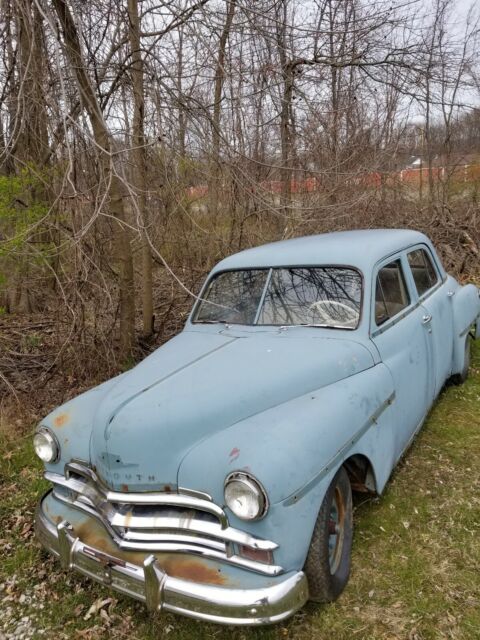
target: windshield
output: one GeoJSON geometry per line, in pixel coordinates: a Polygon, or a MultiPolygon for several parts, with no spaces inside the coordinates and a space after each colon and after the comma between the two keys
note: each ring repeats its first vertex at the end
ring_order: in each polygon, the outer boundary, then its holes
{"type": "Polygon", "coordinates": [[[258,325],[301,325],[348,329],[354,329],[358,326],[361,304],[362,281],[360,273],[353,268],[343,267],[297,267],[291,268],[256,269],[221,272],[212,278],[192,320],[197,323],[214,322],[233,324],[258,325]]]}

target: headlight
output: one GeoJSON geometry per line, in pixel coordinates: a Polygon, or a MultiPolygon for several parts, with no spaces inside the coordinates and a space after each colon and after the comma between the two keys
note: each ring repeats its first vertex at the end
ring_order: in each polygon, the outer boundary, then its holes
{"type": "Polygon", "coordinates": [[[233,472],[226,479],[224,492],[226,504],[235,515],[240,518],[246,520],[254,520],[263,517],[267,511],[268,507],[268,499],[265,491],[259,482],[251,476],[243,472],[233,472]]]}
{"type": "Polygon", "coordinates": [[[60,449],[56,438],[46,427],[42,427],[34,434],[33,443],[35,451],[38,456],[43,462],[48,463],[54,462],[59,458],[60,449]]]}

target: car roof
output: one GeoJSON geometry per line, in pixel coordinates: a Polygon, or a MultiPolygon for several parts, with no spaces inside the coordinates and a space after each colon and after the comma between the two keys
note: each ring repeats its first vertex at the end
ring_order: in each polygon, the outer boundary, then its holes
{"type": "Polygon", "coordinates": [[[225,270],[258,267],[328,265],[347,265],[355,267],[367,274],[379,260],[405,248],[420,243],[431,244],[427,236],[419,232],[405,229],[368,229],[336,232],[302,237],[271,243],[242,251],[226,258],[216,265],[214,272],[225,270]]]}

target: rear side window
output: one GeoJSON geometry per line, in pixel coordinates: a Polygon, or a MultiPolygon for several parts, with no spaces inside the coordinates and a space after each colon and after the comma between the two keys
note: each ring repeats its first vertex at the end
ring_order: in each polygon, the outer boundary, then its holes
{"type": "Polygon", "coordinates": [[[438,282],[438,277],[429,255],[424,249],[418,249],[408,253],[408,260],[419,297],[421,296],[438,282]]]}
{"type": "Polygon", "coordinates": [[[376,284],[375,309],[375,320],[378,327],[389,319],[396,315],[410,304],[410,298],[405,284],[405,280],[400,260],[396,260],[382,267],[378,273],[376,284]]]}

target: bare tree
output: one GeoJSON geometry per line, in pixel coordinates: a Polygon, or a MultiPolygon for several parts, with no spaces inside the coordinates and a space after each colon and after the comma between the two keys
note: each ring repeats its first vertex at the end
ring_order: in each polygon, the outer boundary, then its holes
{"type": "Polygon", "coordinates": [[[132,252],[124,205],[124,187],[115,167],[113,158],[114,142],[106,124],[100,105],[86,71],[86,65],[83,58],[78,32],[69,7],[64,0],[51,0],[61,26],[65,51],[71,70],[75,77],[82,104],[88,115],[99,154],[101,173],[101,178],[106,187],[109,199],[108,206],[109,214],[116,220],[116,241],[117,245],[115,256],[119,269],[118,277],[120,297],[120,339],[121,351],[126,358],[133,350],[135,331],[134,285],[132,252]]]}
{"type": "Polygon", "coordinates": [[[130,51],[132,62],[130,72],[132,79],[134,103],[134,109],[132,129],[132,135],[134,174],[134,183],[136,191],[136,197],[135,208],[138,213],[139,226],[142,230],[142,300],[143,332],[146,337],[152,336],[153,330],[153,303],[152,280],[152,258],[149,237],[149,221],[147,217],[146,196],[146,141],[144,131],[144,112],[145,108],[144,89],[144,68],[142,56],[140,35],[141,31],[138,0],[128,0],[129,35],[130,51]]]}

